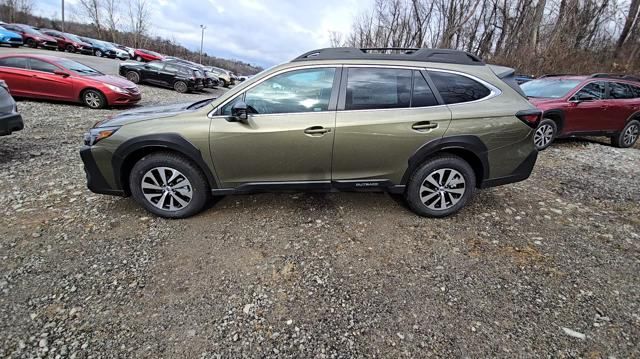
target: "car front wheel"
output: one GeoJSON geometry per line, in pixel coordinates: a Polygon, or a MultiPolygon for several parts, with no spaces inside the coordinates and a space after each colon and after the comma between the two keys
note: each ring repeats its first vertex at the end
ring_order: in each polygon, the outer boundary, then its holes
{"type": "Polygon", "coordinates": [[[99,91],[90,89],[84,91],[82,97],[84,104],[93,109],[100,109],[106,107],[107,103],[105,96],[99,91]]]}
{"type": "Polygon", "coordinates": [[[452,155],[442,155],[431,159],[427,161],[413,173],[408,183],[405,194],[405,198],[410,208],[419,215],[429,217],[444,217],[458,212],[472,197],[475,191],[476,177],[474,171],[466,161],[459,157],[452,155]]]}
{"type": "Polygon", "coordinates": [[[536,130],[534,136],[534,144],[537,150],[541,151],[545,149],[551,145],[557,134],[557,125],[553,120],[545,118],[541,121],[536,130]]]}
{"type": "Polygon", "coordinates": [[[102,51],[100,50],[95,50],[95,56],[100,57],[104,56],[103,55],[102,51]]]}
{"type": "Polygon", "coordinates": [[[150,212],[159,216],[167,218],[184,218],[189,217],[199,212],[204,208],[210,197],[210,191],[205,177],[198,167],[191,161],[185,157],[175,153],[167,152],[156,152],[142,158],[134,165],[129,178],[129,184],[133,198],[150,212]]]}
{"type": "Polygon", "coordinates": [[[632,120],[627,124],[621,132],[612,138],[612,144],[617,147],[624,148],[632,147],[637,141],[640,136],[640,121],[636,120],[632,120]]]}
{"type": "Polygon", "coordinates": [[[130,81],[136,84],[138,84],[140,81],[140,76],[137,72],[133,71],[130,71],[126,73],[126,78],[130,81]]]}

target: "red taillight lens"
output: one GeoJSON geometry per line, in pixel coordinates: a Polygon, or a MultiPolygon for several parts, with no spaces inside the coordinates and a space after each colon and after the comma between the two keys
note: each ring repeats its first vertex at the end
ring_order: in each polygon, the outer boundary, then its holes
{"type": "Polygon", "coordinates": [[[516,115],[519,119],[530,127],[533,128],[537,128],[542,116],[542,112],[540,111],[534,110],[532,111],[521,111],[516,114],[516,115]]]}

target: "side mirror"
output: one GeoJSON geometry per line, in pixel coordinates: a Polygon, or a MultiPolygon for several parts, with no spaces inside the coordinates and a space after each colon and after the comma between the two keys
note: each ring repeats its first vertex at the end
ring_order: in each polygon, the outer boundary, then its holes
{"type": "Polygon", "coordinates": [[[247,104],[242,101],[235,102],[231,109],[231,120],[236,122],[247,123],[248,117],[248,109],[247,104]]]}
{"type": "Polygon", "coordinates": [[[592,101],[596,99],[595,97],[584,93],[579,93],[581,94],[576,94],[571,100],[571,102],[578,103],[590,101],[592,101]]]}
{"type": "Polygon", "coordinates": [[[57,70],[53,72],[54,74],[62,77],[65,78],[71,75],[67,74],[69,73],[59,70],[57,70]]]}

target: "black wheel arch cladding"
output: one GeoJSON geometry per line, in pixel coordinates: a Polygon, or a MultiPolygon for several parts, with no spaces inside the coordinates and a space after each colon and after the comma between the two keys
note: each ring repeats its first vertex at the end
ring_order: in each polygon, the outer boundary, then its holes
{"type": "Polygon", "coordinates": [[[119,146],[114,153],[112,159],[112,167],[117,186],[120,188],[125,188],[127,182],[123,182],[123,171],[128,171],[133,167],[133,163],[129,163],[130,156],[138,151],[147,149],[152,151],[156,149],[173,151],[182,154],[194,162],[204,174],[211,189],[218,188],[218,185],[209,167],[205,162],[199,149],[183,137],[175,133],[166,133],[164,134],[155,134],[136,137],[126,141],[119,146]]]}

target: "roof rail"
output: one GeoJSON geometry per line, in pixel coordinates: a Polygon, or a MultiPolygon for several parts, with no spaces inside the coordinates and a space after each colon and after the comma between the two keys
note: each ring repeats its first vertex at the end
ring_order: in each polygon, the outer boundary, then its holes
{"type": "Polygon", "coordinates": [[[574,74],[562,73],[559,73],[555,74],[545,74],[537,78],[559,77],[564,76],[577,76],[574,74]]]}
{"type": "Polygon", "coordinates": [[[294,59],[293,62],[320,60],[385,60],[408,61],[433,62],[472,65],[486,65],[478,56],[464,51],[447,49],[411,48],[364,48],[342,47],[340,48],[327,48],[310,51],[294,59]]]}
{"type": "Polygon", "coordinates": [[[640,81],[640,77],[633,75],[622,74],[610,73],[598,73],[591,75],[591,78],[616,78],[634,81],[640,81]]]}

